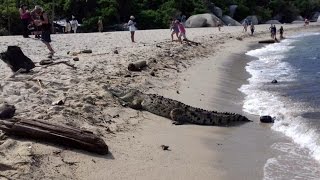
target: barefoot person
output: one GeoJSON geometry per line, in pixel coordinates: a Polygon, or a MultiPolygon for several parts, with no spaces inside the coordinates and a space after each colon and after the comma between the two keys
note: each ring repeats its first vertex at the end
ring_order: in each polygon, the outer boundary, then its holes
{"type": "Polygon", "coordinates": [[[284,30],[282,25],[279,30],[280,35],[280,39],[281,39],[285,38],[283,36],[284,30]]]}
{"type": "Polygon", "coordinates": [[[23,25],[23,36],[24,38],[28,38],[29,37],[29,33],[28,26],[31,20],[31,16],[29,11],[27,5],[23,5],[25,4],[21,5],[20,9],[19,10],[21,21],[23,25]]]}
{"type": "Polygon", "coordinates": [[[177,21],[173,19],[171,22],[170,28],[171,34],[171,38],[173,42],[174,40],[174,34],[176,34],[176,37],[179,39],[178,35],[179,37],[179,31],[178,26],[176,22],[177,21]]]}
{"type": "Polygon", "coordinates": [[[47,14],[40,6],[35,6],[35,8],[34,10],[37,15],[39,15],[40,19],[41,20],[35,20],[35,25],[41,27],[42,32],[41,37],[42,42],[46,45],[50,52],[49,55],[52,57],[54,53],[54,51],[51,46],[50,44],[51,40],[51,35],[50,37],[51,31],[51,24],[49,22],[47,14]]]}
{"type": "Polygon", "coordinates": [[[255,30],[254,24],[252,23],[251,23],[250,27],[251,33],[251,35],[252,37],[255,30]]]}
{"type": "Polygon", "coordinates": [[[130,19],[128,23],[129,30],[131,34],[131,41],[134,42],[135,42],[134,37],[136,29],[135,24],[136,26],[136,22],[134,22],[135,18],[134,16],[130,16],[130,19]]]}
{"type": "Polygon", "coordinates": [[[176,24],[177,24],[179,30],[179,34],[178,38],[181,44],[183,43],[181,38],[183,37],[184,39],[182,40],[187,40],[186,35],[186,31],[183,24],[178,20],[176,20],[176,24]]]}

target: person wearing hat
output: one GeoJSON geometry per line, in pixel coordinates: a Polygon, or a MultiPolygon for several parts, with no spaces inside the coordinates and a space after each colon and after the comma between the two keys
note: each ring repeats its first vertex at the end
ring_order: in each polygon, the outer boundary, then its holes
{"type": "Polygon", "coordinates": [[[131,41],[134,42],[136,42],[134,40],[134,36],[136,29],[135,24],[136,26],[136,22],[134,22],[135,18],[134,16],[130,16],[130,19],[128,23],[129,30],[131,34],[131,41]]]}
{"type": "Polygon", "coordinates": [[[50,52],[50,57],[52,57],[55,52],[54,51],[50,44],[51,40],[51,25],[48,18],[47,13],[43,10],[41,6],[35,6],[34,12],[41,18],[39,20],[35,20],[34,23],[36,26],[40,27],[42,31],[41,35],[41,39],[44,44],[46,45],[50,52]]]}

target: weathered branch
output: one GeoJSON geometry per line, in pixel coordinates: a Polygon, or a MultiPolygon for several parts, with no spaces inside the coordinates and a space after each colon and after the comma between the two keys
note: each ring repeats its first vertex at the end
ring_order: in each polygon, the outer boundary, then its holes
{"type": "Polygon", "coordinates": [[[8,134],[19,136],[24,138],[28,138],[40,140],[47,142],[51,142],[56,143],[60,145],[69,146],[81,149],[100,154],[108,154],[108,147],[102,139],[96,135],[89,131],[85,131],[77,128],[70,127],[58,125],[42,121],[36,120],[29,120],[13,119],[8,120],[0,120],[0,130],[2,130],[8,134]]]}

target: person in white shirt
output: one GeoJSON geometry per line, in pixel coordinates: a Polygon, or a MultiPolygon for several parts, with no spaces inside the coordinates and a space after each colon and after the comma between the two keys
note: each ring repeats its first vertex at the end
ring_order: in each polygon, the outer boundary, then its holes
{"type": "Polygon", "coordinates": [[[131,41],[134,42],[136,42],[134,40],[134,36],[136,29],[135,24],[136,26],[136,22],[134,22],[135,17],[134,16],[130,16],[130,19],[128,23],[129,30],[131,34],[131,41]]]}
{"type": "Polygon", "coordinates": [[[74,18],[76,17],[72,16],[72,20],[70,22],[72,31],[75,33],[77,32],[77,28],[79,24],[78,25],[78,21],[74,18]]]}

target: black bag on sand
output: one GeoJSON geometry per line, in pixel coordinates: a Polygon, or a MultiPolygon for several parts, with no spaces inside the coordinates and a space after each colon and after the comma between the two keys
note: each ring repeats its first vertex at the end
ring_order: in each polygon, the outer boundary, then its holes
{"type": "Polygon", "coordinates": [[[24,55],[19,46],[8,46],[7,51],[2,53],[0,53],[0,59],[1,59],[10,67],[13,72],[17,72],[20,69],[24,69],[27,70],[23,72],[28,72],[35,67],[35,65],[31,59],[24,55]]]}

